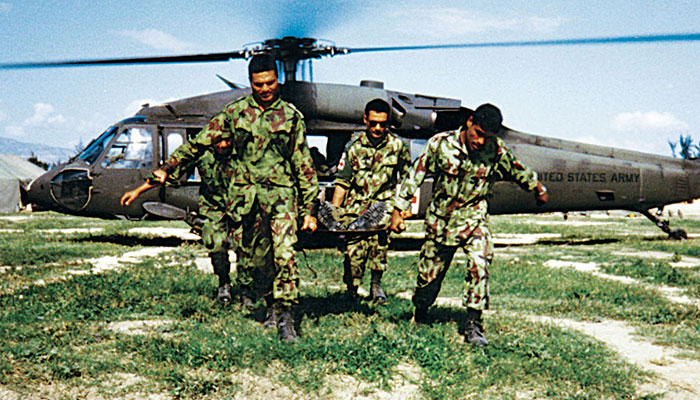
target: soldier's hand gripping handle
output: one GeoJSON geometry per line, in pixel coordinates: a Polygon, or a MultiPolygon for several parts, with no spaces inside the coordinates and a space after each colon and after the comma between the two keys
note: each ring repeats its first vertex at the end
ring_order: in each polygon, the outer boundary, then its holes
{"type": "Polygon", "coordinates": [[[303,223],[301,229],[306,231],[315,232],[317,228],[317,221],[315,217],[309,215],[305,215],[307,216],[304,216],[303,223]]]}
{"type": "Polygon", "coordinates": [[[394,232],[399,233],[403,232],[406,228],[405,221],[404,223],[403,213],[397,209],[394,209],[392,212],[391,224],[390,229],[394,232]]]}
{"type": "Polygon", "coordinates": [[[535,188],[534,193],[535,191],[535,197],[538,205],[542,205],[548,202],[549,198],[548,192],[546,187],[540,182],[538,182],[536,187],[535,188]]]}
{"type": "Polygon", "coordinates": [[[164,184],[168,176],[168,173],[164,170],[162,168],[154,171],[153,170],[153,175],[159,180],[160,184],[164,184]]]}

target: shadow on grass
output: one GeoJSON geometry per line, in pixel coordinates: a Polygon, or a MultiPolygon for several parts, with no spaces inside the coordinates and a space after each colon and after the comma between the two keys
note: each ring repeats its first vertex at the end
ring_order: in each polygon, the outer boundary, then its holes
{"type": "Polygon", "coordinates": [[[70,239],[71,242],[82,243],[109,243],[127,246],[146,246],[169,247],[178,247],[184,244],[194,245],[199,241],[183,239],[175,236],[165,237],[144,237],[121,234],[111,234],[109,235],[92,235],[70,239]]]}
{"type": "Polygon", "coordinates": [[[571,239],[549,240],[541,240],[536,243],[539,245],[564,246],[579,246],[602,245],[622,242],[624,240],[617,238],[605,238],[603,239],[571,239]]]}
{"type": "Polygon", "coordinates": [[[350,312],[359,313],[366,315],[371,315],[377,312],[364,301],[360,299],[351,299],[343,292],[336,292],[323,297],[313,296],[305,296],[300,299],[300,303],[298,309],[301,315],[317,318],[330,314],[341,314],[350,312]]]}
{"type": "MultiPolygon", "coordinates": [[[[382,319],[394,323],[407,323],[411,321],[414,307],[410,300],[389,296],[387,304],[381,305],[374,304],[367,298],[354,300],[350,299],[342,291],[322,297],[307,296],[301,299],[298,310],[299,320],[304,317],[319,318],[325,315],[349,313],[361,314],[365,316],[381,315],[382,319]]],[[[434,306],[429,309],[428,320],[422,326],[454,322],[461,326],[466,319],[466,308],[460,307],[434,306]]]]}

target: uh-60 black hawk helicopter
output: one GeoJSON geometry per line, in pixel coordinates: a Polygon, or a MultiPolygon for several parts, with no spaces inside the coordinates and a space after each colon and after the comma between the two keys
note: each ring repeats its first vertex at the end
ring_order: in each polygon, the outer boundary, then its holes
{"type": "MultiPolygon", "coordinates": [[[[438,132],[456,128],[472,110],[462,106],[461,100],[384,90],[382,82],[362,81],[359,86],[316,83],[297,80],[297,68],[304,60],[351,53],[408,50],[484,47],[647,43],[700,40],[700,34],[682,34],[534,41],[388,47],[342,48],[310,38],[287,37],[274,39],[235,52],[159,57],[66,61],[16,64],[0,64],[0,69],[79,66],[206,62],[248,58],[254,54],[268,53],[274,56],[281,68],[281,96],[295,105],[304,113],[311,145],[317,144],[316,165],[321,183],[329,187],[345,145],[355,131],[363,129],[362,116],[365,104],[371,99],[382,98],[392,105],[392,130],[407,140],[414,158],[419,153],[426,139],[438,132]]],[[[25,203],[33,204],[34,208],[92,217],[139,219],[146,217],[183,219],[195,225],[199,182],[196,174],[182,181],[180,186],[167,186],[147,192],[129,207],[121,207],[121,194],[141,184],[150,171],[159,167],[175,148],[199,131],[211,117],[231,101],[250,93],[250,89],[239,86],[222,78],[231,89],[156,105],[145,105],[133,117],[117,122],[66,163],[57,166],[34,180],[24,194],[25,203]]],[[[585,144],[528,134],[504,127],[499,134],[520,159],[538,171],[540,178],[549,188],[550,200],[545,206],[538,206],[533,198],[513,184],[504,182],[495,185],[489,204],[492,214],[560,212],[620,209],[638,212],[646,216],[671,237],[676,239],[687,238],[686,231],[671,228],[667,222],[658,218],[651,210],[700,197],[700,165],[696,162],[601,146],[585,144]]],[[[428,180],[414,199],[414,214],[424,215],[433,184],[428,180]]]]}

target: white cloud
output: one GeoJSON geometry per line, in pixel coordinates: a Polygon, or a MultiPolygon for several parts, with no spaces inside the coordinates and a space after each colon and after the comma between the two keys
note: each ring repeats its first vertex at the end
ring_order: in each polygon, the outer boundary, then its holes
{"type": "Polygon", "coordinates": [[[55,108],[51,104],[43,103],[36,103],[34,106],[34,114],[29,118],[24,121],[24,126],[40,126],[62,124],[66,122],[66,119],[60,114],[55,114],[55,108]]]}
{"type": "Polygon", "coordinates": [[[145,29],[138,31],[122,31],[118,32],[120,35],[136,41],[154,48],[158,50],[179,51],[184,51],[194,46],[190,43],[181,41],[169,34],[159,30],[153,29],[145,29]]]}
{"type": "Polygon", "coordinates": [[[622,113],[616,116],[612,123],[612,129],[621,132],[647,132],[651,131],[662,132],[682,132],[688,129],[689,125],[685,121],[679,120],[673,113],[652,111],[645,112],[634,112],[622,113]]]}
{"type": "Polygon", "coordinates": [[[18,125],[10,125],[5,128],[4,132],[5,136],[13,138],[21,138],[25,137],[25,131],[23,127],[18,125]]]}
{"type": "Polygon", "coordinates": [[[12,5],[10,3],[4,2],[0,2],[0,14],[9,14],[12,9],[12,5]]]}
{"type": "Polygon", "coordinates": [[[468,10],[453,8],[431,8],[405,10],[397,14],[396,18],[408,19],[413,32],[417,30],[426,35],[440,38],[461,36],[466,34],[499,31],[532,32],[551,32],[555,30],[565,22],[565,18],[550,18],[529,16],[506,18],[489,16],[475,13],[468,10]],[[409,21],[419,18],[414,24],[409,21]]]}
{"type": "Polygon", "coordinates": [[[98,123],[92,120],[79,120],[75,126],[74,125],[75,132],[92,136],[96,136],[106,128],[106,126],[102,126],[98,123]]]}

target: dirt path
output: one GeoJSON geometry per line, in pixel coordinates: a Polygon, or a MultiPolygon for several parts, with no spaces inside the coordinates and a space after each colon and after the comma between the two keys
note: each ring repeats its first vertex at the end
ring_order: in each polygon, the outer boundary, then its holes
{"type": "MultiPolygon", "coordinates": [[[[696,400],[700,398],[700,361],[682,359],[677,356],[679,351],[671,347],[656,345],[649,341],[634,334],[635,328],[624,322],[612,320],[604,320],[600,322],[585,322],[568,319],[533,315],[526,317],[535,321],[552,324],[567,329],[572,329],[590,336],[603,343],[626,360],[655,375],[637,389],[639,394],[667,393],[665,399],[682,400],[696,400]]],[[[462,302],[460,298],[448,297],[438,297],[435,304],[446,307],[462,307],[462,302]]],[[[410,299],[412,293],[403,292],[396,295],[405,299],[410,299]]],[[[487,312],[487,314],[497,314],[498,312],[487,312]]]]}
{"type": "Polygon", "coordinates": [[[690,297],[684,294],[684,289],[662,285],[649,284],[626,276],[621,276],[609,274],[600,271],[598,264],[591,262],[582,263],[565,260],[560,260],[552,259],[545,262],[544,266],[551,268],[571,268],[581,272],[585,272],[605,279],[617,281],[622,283],[638,285],[649,289],[658,291],[669,300],[676,303],[690,304],[700,308],[700,299],[690,297]]]}
{"type": "Polygon", "coordinates": [[[47,280],[41,279],[34,281],[34,285],[45,285],[49,283],[64,280],[76,275],[83,275],[96,274],[123,268],[125,264],[135,264],[140,262],[147,257],[155,257],[162,253],[173,250],[167,247],[151,247],[125,253],[120,256],[106,256],[97,258],[83,259],[75,261],[74,264],[79,265],[91,264],[93,268],[85,269],[81,269],[69,270],[64,274],[51,278],[47,280]]]}
{"type": "Polygon", "coordinates": [[[624,322],[609,320],[593,323],[543,316],[536,316],[531,319],[575,330],[586,334],[604,343],[610,348],[627,360],[645,370],[653,373],[655,377],[651,378],[638,389],[641,394],[666,393],[665,398],[677,400],[697,400],[700,396],[700,362],[677,357],[678,351],[672,348],[658,345],[634,335],[634,328],[624,322]]]}

